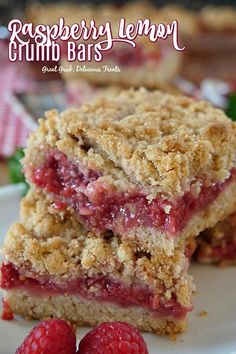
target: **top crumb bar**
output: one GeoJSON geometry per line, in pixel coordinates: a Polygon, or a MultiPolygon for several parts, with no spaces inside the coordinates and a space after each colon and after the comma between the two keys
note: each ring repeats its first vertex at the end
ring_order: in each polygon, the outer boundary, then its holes
{"type": "MultiPolygon", "coordinates": [[[[91,204],[96,205],[96,210],[109,209],[109,221],[107,227],[111,229],[115,218],[114,203],[119,210],[119,224],[124,223],[122,213],[127,215],[126,210],[129,209],[129,224],[134,215],[139,214],[134,226],[143,225],[141,211],[149,215],[149,220],[144,223],[153,226],[153,220],[157,219],[155,226],[165,225],[164,229],[174,235],[186,227],[187,221],[181,221],[207,207],[225,190],[224,186],[232,185],[235,173],[236,125],[226,117],[224,113],[205,102],[199,102],[183,96],[174,96],[157,91],[151,92],[144,89],[124,91],[115,99],[102,99],[91,104],[87,104],[78,110],[68,110],[59,115],[56,111],[47,112],[47,120],[41,120],[39,130],[31,136],[24,161],[25,170],[28,180],[48,192],[63,196],[65,202],[79,196],[80,200],[73,201],[71,206],[84,216],[89,217],[95,212],[90,209],[91,204]]],[[[99,216],[104,219],[104,213],[99,216]]]]}
{"type": "Polygon", "coordinates": [[[111,100],[102,99],[92,104],[85,105],[79,110],[70,109],[59,115],[54,111],[48,112],[45,116],[49,119],[41,122],[40,130],[30,138],[30,146],[39,146],[42,139],[50,146],[58,148],[68,156],[78,158],[86,166],[104,175],[110,175],[116,180],[116,184],[123,184],[123,179],[128,183],[134,183],[141,188],[147,188],[150,198],[155,197],[157,193],[166,193],[170,195],[180,195],[189,189],[192,181],[198,177],[205,176],[210,183],[222,182],[229,176],[229,172],[235,163],[236,137],[236,125],[228,119],[222,111],[213,107],[206,102],[199,102],[184,96],[174,96],[157,91],[152,93],[142,89],[138,91],[126,91],[115,99],[111,100]]]}

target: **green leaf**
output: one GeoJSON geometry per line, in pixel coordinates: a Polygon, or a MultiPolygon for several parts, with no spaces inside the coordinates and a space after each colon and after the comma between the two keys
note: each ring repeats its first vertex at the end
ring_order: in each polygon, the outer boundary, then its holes
{"type": "Polygon", "coordinates": [[[229,96],[228,103],[228,104],[226,108],[226,111],[225,111],[228,116],[229,117],[234,121],[236,121],[236,92],[234,92],[229,96]]]}
{"type": "Polygon", "coordinates": [[[10,182],[14,184],[19,183],[23,183],[24,185],[24,189],[23,194],[25,195],[29,187],[25,179],[25,177],[22,171],[21,159],[24,157],[24,151],[22,148],[18,148],[14,154],[8,159],[8,166],[9,172],[10,182]]]}
{"type": "Polygon", "coordinates": [[[27,182],[25,182],[27,181],[23,182],[23,185],[22,196],[25,196],[27,193],[29,189],[29,186],[27,182]]]}

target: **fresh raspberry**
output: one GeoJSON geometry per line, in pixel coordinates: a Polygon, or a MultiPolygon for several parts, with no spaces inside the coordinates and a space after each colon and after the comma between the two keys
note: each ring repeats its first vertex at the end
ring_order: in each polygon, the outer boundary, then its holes
{"type": "Polygon", "coordinates": [[[21,346],[17,349],[15,354],[76,354],[76,337],[74,332],[71,326],[66,322],[62,320],[58,319],[53,319],[42,322],[37,326],[33,328],[26,338],[21,346]]]}
{"type": "Polygon", "coordinates": [[[77,354],[148,354],[147,346],[143,338],[137,329],[127,323],[123,322],[105,322],[95,327],[95,328],[85,335],[85,337],[81,340],[77,354]]]}

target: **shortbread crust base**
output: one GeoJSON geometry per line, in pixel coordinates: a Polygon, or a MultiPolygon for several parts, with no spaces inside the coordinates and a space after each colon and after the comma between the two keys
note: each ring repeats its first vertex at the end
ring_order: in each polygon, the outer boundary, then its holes
{"type": "Polygon", "coordinates": [[[135,307],[122,308],[112,304],[89,300],[76,296],[65,295],[53,296],[35,296],[24,290],[14,289],[5,293],[5,299],[14,313],[21,315],[27,319],[37,319],[62,318],[71,322],[79,326],[94,326],[100,323],[108,321],[125,321],[135,326],[140,330],[146,332],[152,332],[159,335],[172,335],[184,332],[186,327],[186,323],[185,320],[166,319],[156,318],[151,315],[147,310],[135,307]]]}

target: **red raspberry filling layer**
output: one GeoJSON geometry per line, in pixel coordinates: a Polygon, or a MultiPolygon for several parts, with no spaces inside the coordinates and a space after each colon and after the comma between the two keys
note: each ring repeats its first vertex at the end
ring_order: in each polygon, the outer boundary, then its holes
{"type": "Polygon", "coordinates": [[[160,229],[171,236],[174,236],[184,229],[193,214],[194,214],[210,205],[217,197],[227,184],[231,182],[236,176],[236,169],[231,169],[231,176],[223,183],[217,183],[210,186],[206,186],[202,185],[201,190],[197,197],[194,193],[190,191],[185,193],[182,197],[172,200],[162,197],[157,197],[149,202],[146,196],[141,191],[131,192],[122,192],[115,190],[113,186],[105,185],[99,180],[100,174],[92,170],[86,170],[80,165],[69,160],[66,155],[57,150],[46,152],[44,163],[30,171],[31,180],[34,184],[57,197],[55,205],[58,208],[63,208],[70,205],[78,214],[81,220],[92,230],[96,232],[103,232],[107,230],[123,234],[133,228],[141,226],[160,229]]]}
{"type": "Polygon", "coordinates": [[[1,279],[0,286],[2,289],[9,290],[17,288],[21,288],[37,295],[53,295],[68,294],[77,295],[89,299],[104,302],[110,302],[118,305],[122,307],[129,307],[134,306],[146,308],[151,311],[154,316],[161,317],[173,317],[177,319],[181,319],[185,317],[186,313],[192,310],[193,307],[185,308],[180,305],[174,297],[168,300],[161,296],[154,295],[153,291],[148,286],[135,284],[128,286],[119,282],[102,275],[101,276],[93,277],[83,276],[76,279],[59,282],[50,278],[43,277],[35,275],[34,278],[23,275],[24,271],[16,269],[13,264],[3,264],[1,266],[1,279]]]}

